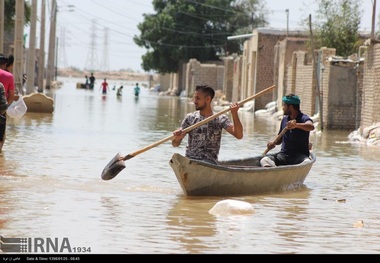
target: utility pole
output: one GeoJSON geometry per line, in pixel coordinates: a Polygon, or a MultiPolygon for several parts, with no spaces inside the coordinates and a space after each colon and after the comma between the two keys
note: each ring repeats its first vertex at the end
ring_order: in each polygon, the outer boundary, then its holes
{"type": "Polygon", "coordinates": [[[36,58],[35,60],[36,50],[36,31],[37,9],[37,0],[32,0],[31,13],[31,19],[30,23],[31,23],[30,29],[29,46],[27,60],[27,73],[26,90],[26,94],[29,94],[34,93],[35,83],[35,70],[36,62],[35,64],[36,58]]]}
{"type": "Polygon", "coordinates": [[[3,53],[4,39],[4,6],[5,0],[0,0],[0,53],[3,53]]]}
{"type": "Polygon", "coordinates": [[[67,59],[65,47],[66,45],[66,29],[65,27],[61,27],[60,31],[60,35],[59,47],[59,53],[60,55],[58,60],[56,61],[59,62],[57,66],[59,68],[67,68],[67,59]]]}
{"type": "Polygon", "coordinates": [[[44,83],[45,63],[45,19],[46,7],[45,0],[42,0],[41,7],[41,14],[40,35],[40,45],[38,59],[38,73],[37,71],[38,77],[38,92],[41,93],[43,92],[44,83]]]}
{"type": "Polygon", "coordinates": [[[50,18],[50,25],[49,46],[48,57],[47,66],[46,85],[46,89],[50,89],[51,87],[51,83],[54,78],[55,74],[55,60],[56,40],[56,27],[57,7],[56,0],[53,0],[52,3],[50,18]]]}
{"type": "Polygon", "coordinates": [[[289,9],[284,10],[286,11],[287,17],[287,31],[286,36],[288,36],[289,28],[289,9]]]}
{"type": "Polygon", "coordinates": [[[373,4],[372,19],[371,37],[371,39],[375,39],[374,35],[375,33],[375,25],[376,9],[376,0],[373,0],[373,4]]]}
{"type": "Polygon", "coordinates": [[[319,77],[317,63],[315,56],[315,52],[314,39],[312,29],[311,13],[309,16],[310,41],[311,39],[311,49],[313,61],[314,75],[316,87],[317,96],[319,104],[319,114],[321,131],[323,131],[323,103],[322,98],[323,100],[323,95],[321,91],[320,92],[319,77]]]}
{"type": "Polygon", "coordinates": [[[15,16],[15,23],[14,46],[14,65],[13,69],[14,69],[13,73],[15,82],[15,87],[22,95],[23,93],[22,81],[22,77],[24,70],[23,71],[24,46],[24,40],[23,36],[24,32],[24,0],[16,0],[15,11],[16,11],[15,16]]]}
{"type": "Polygon", "coordinates": [[[101,64],[101,69],[106,72],[109,71],[108,51],[108,28],[104,28],[105,35],[104,35],[103,52],[101,64]]]}
{"type": "Polygon", "coordinates": [[[95,34],[97,30],[96,26],[96,22],[94,19],[93,21],[90,38],[91,38],[90,48],[89,51],[88,57],[86,63],[85,69],[92,71],[96,70],[98,65],[96,47],[96,34],[95,34]]]}

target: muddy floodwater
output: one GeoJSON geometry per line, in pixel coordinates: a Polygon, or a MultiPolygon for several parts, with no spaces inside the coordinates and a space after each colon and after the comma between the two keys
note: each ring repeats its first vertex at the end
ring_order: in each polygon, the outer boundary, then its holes
{"type": "MultiPolygon", "coordinates": [[[[127,167],[111,180],[105,182],[100,176],[105,165],[119,152],[125,156],[171,135],[187,112],[194,111],[194,105],[185,98],[160,96],[155,92],[151,92],[143,86],[139,97],[133,95],[134,82],[109,81],[111,89],[107,95],[102,95],[98,84],[93,91],[76,88],[76,83],[83,79],[60,78],[63,83],[62,88],[48,92],[54,100],[54,113],[28,113],[20,120],[8,119],[7,140],[0,157],[0,233],[2,237],[67,240],[73,249],[83,248],[86,254],[309,254],[380,253],[380,148],[348,142],[349,131],[324,131],[320,135],[312,134],[311,139],[317,160],[301,188],[289,191],[256,196],[230,197],[185,197],[169,164],[172,153],[185,153],[185,142],[178,148],[173,148],[170,142],[163,143],[125,162],[127,167]],[[217,202],[226,199],[244,201],[253,205],[254,213],[246,215],[215,216],[208,212],[217,202]],[[117,98],[114,86],[124,85],[123,95],[117,98]]],[[[267,141],[276,137],[279,124],[268,119],[255,117],[254,112],[238,111],[244,127],[244,139],[237,140],[227,133],[223,135],[220,160],[261,154],[266,148],[267,141]]]]}

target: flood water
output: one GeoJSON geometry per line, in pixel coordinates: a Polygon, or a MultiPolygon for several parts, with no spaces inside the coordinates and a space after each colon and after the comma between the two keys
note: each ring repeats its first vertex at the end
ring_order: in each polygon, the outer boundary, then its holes
{"type": "MultiPolygon", "coordinates": [[[[126,168],[110,181],[103,181],[100,176],[103,169],[118,151],[125,156],[171,135],[187,112],[194,111],[194,105],[185,98],[160,96],[143,88],[138,99],[133,96],[133,82],[109,81],[110,87],[124,85],[123,96],[119,99],[113,89],[104,97],[96,86],[94,91],[76,89],[76,83],[84,80],[72,78],[59,78],[63,83],[62,88],[48,92],[54,101],[54,113],[27,113],[21,120],[7,119],[7,139],[0,158],[0,235],[4,237],[68,239],[72,248],[84,247],[86,251],[81,254],[307,254],[380,253],[380,147],[349,143],[348,138],[350,131],[325,131],[320,135],[312,134],[311,139],[317,160],[301,188],[279,193],[255,196],[231,197],[185,197],[169,164],[172,153],[185,153],[185,140],[179,148],[173,148],[169,140],[126,161],[126,168]],[[217,202],[226,199],[232,199],[248,202],[253,205],[255,213],[247,215],[214,216],[208,212],[217,202]],[[359,227],[354,224],[361,220],[364,224],[359,227]]],[[[223,135],[220,160],[262,154],[268,141],[276,137],[279,123],[265,118],[255,118],[252,112],[238,111],[244,127],[244,139],[237,140],[227,133],[223,135]]]]}

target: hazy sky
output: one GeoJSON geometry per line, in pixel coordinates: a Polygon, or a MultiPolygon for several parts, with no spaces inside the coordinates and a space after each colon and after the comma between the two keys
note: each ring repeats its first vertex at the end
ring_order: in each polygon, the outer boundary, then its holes
{"type": "MultiPolygon", "coordinates": [[[[99,66],[96,68],[114,70],[125,69],[129,68],[135,71],[144,72],[141,68],[141,56],[145,53],[145,49],[139,48],[133,41],[133,37],[141,32],[137,28],[137,24],[143,21],[143,13],[154,13],[150,0],[57,0],[58,5],[57,26],[58,50],[58,67],[76,67],[81,69],[90,67],[92,63],[99,66]]],[[[270,12],[269,17],[270,27],[286,29],[287,21],[286,9],[289,9],[289,29],[300,29],[300,18],[306,18],[316,10],[315,0],[265,0],[267,8],[270,12]]],[[[361,30],[371,30],[373,0],[362,0],[364,13],[361,24],[361,30]]],[[[47,16],[45,32],[49,32],[50,19],[47,16]]],[[[50,14],[51,0],[48,0],[46,6],[50,14]]],[[[37,32],[40,32],[40,24],[37,22],[37,32]]],[[[37,1],[39,10],[42,1],[37,1]]],[[[40,10],[36,15],[40,18],[40,10]]],[[[380,7],[380,0],[376,6],[380,7]]],[[[39,42],[37,37],[37,47],[39,42]]],[[[48,44],[45,45],[47,51],[48,44]]]]}

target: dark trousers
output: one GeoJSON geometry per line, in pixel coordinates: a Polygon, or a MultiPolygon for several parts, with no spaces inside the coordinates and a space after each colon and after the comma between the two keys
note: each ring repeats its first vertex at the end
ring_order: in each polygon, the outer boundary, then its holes
{"type": "Polygon", "coordinates": [[[6,114],[1,114],[0,117],[0,142],[3,142],[4,141],[4,137],[6,128],[6,114]]]}
{"type": "Polygon", "coordinates": [[[304,160],[309,158],[309,156],[302,154],[288,155],[281,152],[279,152],[272,155],[268,155],[268,157],[274,161],[276,165],[276,166],[285,165],[290,165],[302,163],[304,160]]]}

